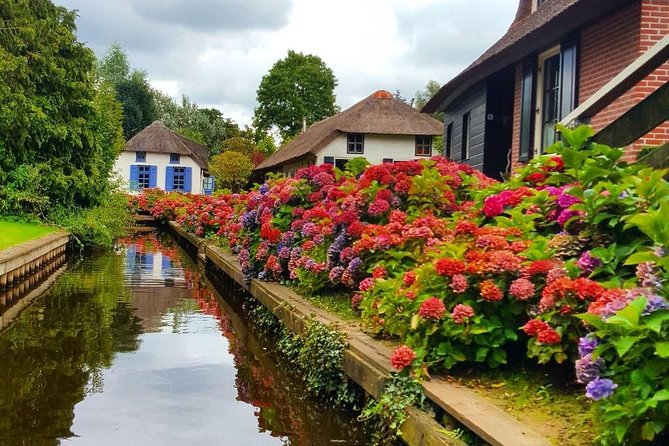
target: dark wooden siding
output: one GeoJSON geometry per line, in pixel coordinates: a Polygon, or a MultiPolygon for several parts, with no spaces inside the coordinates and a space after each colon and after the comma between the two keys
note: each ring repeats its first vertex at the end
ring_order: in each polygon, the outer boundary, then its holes
{"type": "Polygon", "coordinates": [[[479,170],[483,170],[484,154],[484,148],[486,121],[486,88],[485,84],[481,84],[471,89],[469,93],[446,110],[444,123],[445,127],[452,123],[452,143],[451,158],[452,160],[466,163],[479,170]],[[461,155],[463,128],[462,129],[463,115],[470,112],[469,145],[469,159],[465,160],[461,160],[461,155]]]}

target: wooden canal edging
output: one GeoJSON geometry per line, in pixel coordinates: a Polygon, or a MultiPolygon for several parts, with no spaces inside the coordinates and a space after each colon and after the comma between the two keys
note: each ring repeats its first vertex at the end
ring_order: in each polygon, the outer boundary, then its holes
{"type": "Polygon", "coordinates": [[[57,257],[65,253],[70,237],[69,233],[62,231],[58,231],[40,238],[28,241],[8,248],[0,251],[0,291],[12,286],[12,284],[33,273],[44,266],[49,264],[57,257]]]}
{"type": "MultiPolygon", "coordinates": [[[[344,370],[347,375],[373,397],[378,397],[382,392],[386,381],[394,370],[390,361],[392,349],[363,332],[353,325],[328,312],[317,307],[291,290],[277,283],[253,279],[248,287],[244,282],[242,272],[236,257],[185,231],[174,222],[170,222],[169,227],[173,233],[196,249],[199,257],[208,266],[212,264],[228,275],[277,316],[290,330],[299,335],[303,333],[307,322],[311,320],[334,326],[347,336],[348,346],[344,353],[344,370]]],[[[426,397],[485,441],[494,446],[547,446],[551,444],[547,439],[469,388],[434,379],[422,383],[426,397]]],[[[443,434],[444,428],[433,417],[416,408],[410,408],[408,420],[402,425],[403,440],[411,446],[463,445],[461,441],[443,434]]]]}

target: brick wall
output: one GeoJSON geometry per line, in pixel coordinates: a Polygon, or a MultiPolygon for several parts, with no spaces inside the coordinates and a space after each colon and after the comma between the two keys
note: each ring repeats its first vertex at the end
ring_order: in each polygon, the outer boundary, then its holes
{"type": "MultiPolygon", "coordinates": [[[[669,0],[641,0],[580,31],[578,104],[583,102],[662,38],[669,33],[669,0]]],[[[641,81],[634,87],[593,117],[591,124],[596,130],[603,128],[669,80],[669,61],[641,81]]],[[[633,144],[627,149],[624,159],[633,160],[641,147],[661,144],[669,141],[669,122],[665,122],[633,144]]],[[[512,145],[512,157],[514,169],[523,164],[518,162],[520,119],[520,94],[521,72],[517,65],[514,106],[514,129],[512,145]]]]}
{"type": "MultiPolygon", "coordinates": [[[[635,60],[639,55],[639,48],[641,12],[641,2],[636,2],[631,5],[582,30],[580,34],[579,97],[578,104],[582,103],[635,60]]],[[[639,101],[634,91],[630,90],[592,118],[591,125],[597,130],[601,129],[618,117],[639,101]]]]}
{"type": "MultiPolygon", "coordinates": [[[[640,54],[647,50],[669,33],[669,0],[643,0],[641,6],[640,54]]],[[[635,88],[635,92],[639,101],[669,81],[669,61],[657,69],[638,84],[635,88]]],[[[669,141],[669,120],[638,140],[627,152],[625,158],[633,159],[640,148],[647,146],[656,146],[669,141]]]]}

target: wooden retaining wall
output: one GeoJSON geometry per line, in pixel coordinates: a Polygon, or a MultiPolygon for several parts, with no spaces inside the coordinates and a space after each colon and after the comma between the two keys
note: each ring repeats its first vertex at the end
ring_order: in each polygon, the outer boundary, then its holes
{"type": "MultiPolygon", "coordinates": [[[[294,333],[302,334],[309,319],[336,327],[347,336],[348,346],[344,353],[344,370],[349,377],[371,395],[377,397],[381,394],[386,381],[394,370],[390,361],[392,349],[381,342],[362,332],[357,326],[315,306],[288,288],[273,282],[265,282],[255,279],[248,286],[244,283],[242,272],[236,257],[206,241],[187,232],[171,221],[168,226],[178,238],[190,244],[207,266],[214,266],[228,275],[271,311],[294,333]]],[[[548,440],[469,388],[436,379],[422,383],[427,398],[492,446],[547,446],[551,444],[548,440]]],[[[410,408],[408,420],[402,425],[403,440],[411,446],[463,445],[460,441],[443,434],[444,427],[428,414],[415,408],[410,408]]]]}
{"type": "Polygon", "coordinates": [[[69,241],[69,234],[63,231],[59,231],[40,238],[28,241],[8,248],[0,251],[0,291],[10,288],[16,283],[20,283],[22,279],[34,273],[43,267],[52,263],[54,259],[62,255],[66,252],[67,244],[69,241]]]}

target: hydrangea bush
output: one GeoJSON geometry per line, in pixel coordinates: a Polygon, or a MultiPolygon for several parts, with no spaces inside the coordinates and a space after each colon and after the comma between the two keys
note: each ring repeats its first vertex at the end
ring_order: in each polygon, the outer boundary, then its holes
{"type": "Polygon", "coordinates": [[[395,338],[400,344],[391,361],[397,369],[419,376],[463,362],[477,362],[493,368],[506,362],[509,348],[524,345],[527,356],[541,363],[574,361],[575,379],[583,385],[586,396],[595,402],[606,428],[598,438],[605,444],[666,440],[668,388],[667,295],[669,232],[669,184],[663,178],[666,172],[620,162],[623,151],[590,142],[593,130],[581,126],[575,130],[561,129],[563,140],[501,184],[468,167],[440,158],[374,166],[343,173],[329,165],[306,167],[293,178],[273,178],[248,193],[207,197],[175,193],[135,201],[149,208],[156,217],[175,221],[200,237],[213,237],[238,257],[246,279],[275,280],[299,285],[306,293],[322,290],[350,291],[352,306],[358,308],[366,328],[376,335],[395,338]]]}

